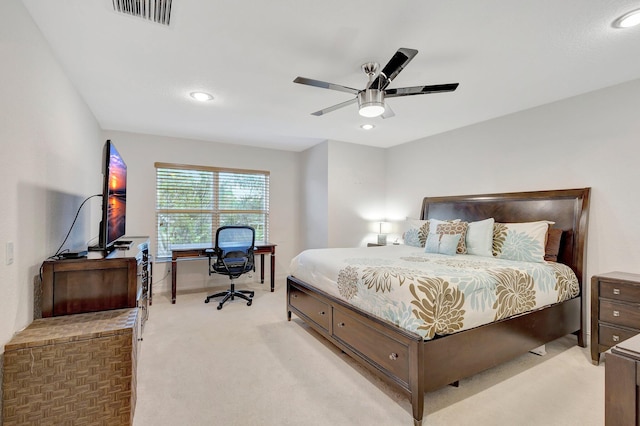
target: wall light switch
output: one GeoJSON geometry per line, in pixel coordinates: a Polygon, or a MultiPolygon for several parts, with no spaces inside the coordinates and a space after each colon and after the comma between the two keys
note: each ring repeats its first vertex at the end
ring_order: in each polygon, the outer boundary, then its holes
{"type": "Polygon", "coordinates": [[[6,244],[6,265],[10,265],[13,263],[14,259],[14,246],[13,242],[9,241],[6,244]]]}

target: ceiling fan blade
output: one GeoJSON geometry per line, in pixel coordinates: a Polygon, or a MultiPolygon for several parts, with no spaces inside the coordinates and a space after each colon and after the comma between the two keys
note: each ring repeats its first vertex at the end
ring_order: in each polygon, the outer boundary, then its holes
{"type": "Polygon", "coordinates": [[[341,103],[312,113],[311,115],[318,116],[320,116],[328,113],[338,109],[349,105],[357,102],[357,98],[352,99],[341,103]]]}
{"type": "Polygon", "coordinates": [[[391,81],[396,77],[417,54],[418,50],[414,49],[404,48],[400,48],[385,66],[382,71],[387,77],[391,81]]]}
{"type": "Polygon", "coordinates": [[[340,85],[326,82],[307,78],[302,77],[298,77],[293,81],[296,83],[334,90],[345,92],[357,95],[360,91],[360,90],[340,85]]]}
{"type": "Polygon", "coordinates": [[[380,116],[384,119],[391,118],[395,116],[395,113],[391,108],[389,104],[385,102],[385,112],[380,116]]]}
{"type": "Polygon", "coordinates": [[[381,90],[385,89],[390,83],[406,66],[418,53],[417,49],[400,48],[392,57],[375,79],[366,87],[381,90]]]}
{"type": "Polygon", "coordinates": [[[392,89],[385,90],[385,98],[394,97],[405,96],[434,93],[455,91],[459,84],[460,83],[452,83],[450,84],[431,85],[425,86],[420,86],[408,87],[392,89]]]}

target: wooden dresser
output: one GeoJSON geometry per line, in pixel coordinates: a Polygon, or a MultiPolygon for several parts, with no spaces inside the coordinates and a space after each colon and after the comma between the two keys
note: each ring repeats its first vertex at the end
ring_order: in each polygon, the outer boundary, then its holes
{"type": "Polygon", "coordinates": [[[89,252],[88,258],[44,261],[42,268],[42,294],[41,317],[50,317],[115,309],[139,307],[140,311],[140,327],[143,327],[148,316],[148,308],[151,289],[151,265],[149,253],[149,237],[122,237],[132,243],[124,249],[116,249],[106,256],[101,252],[89,252]]]}
{"type": "Polygon", "coordinates": [[[629,425],[640,425],[639,387],[640,383],[640,334],[616,345],[605,355],[605,426],[629,425]]]}
{"type": "Polygon", "coordinates": [[[591,282],[591,354],[593,363],[597,365],[600,359],[600,354],[606,351],[613,346],[640,333],[640,274],[636,274],[621,272],[612,272],[600,275],[593,276],[591,282]]]}
{"type": "Polygon", "coordinates": [[[77,426],[102,425],[132,425],[136,399],[136,366],[138,339],[138,309],[132,308],[37,319],[25,329],[17,333],[4,349],[3,400],[3,425],[73,425],[77,426]]]}

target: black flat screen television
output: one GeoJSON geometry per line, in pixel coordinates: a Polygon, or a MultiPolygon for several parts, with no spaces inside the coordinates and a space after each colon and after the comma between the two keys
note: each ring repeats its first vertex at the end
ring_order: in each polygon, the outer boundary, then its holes
{"type": "Polygon", "coordinates": [[[115,242],[125,234],[126,215],[127,167],[121,156],[112,142],[108,139],[104,145],[103,154],[103,180],[102,203],[102,216],[99,233],[99,249],[108,251],[112,250],[115,242]]]}

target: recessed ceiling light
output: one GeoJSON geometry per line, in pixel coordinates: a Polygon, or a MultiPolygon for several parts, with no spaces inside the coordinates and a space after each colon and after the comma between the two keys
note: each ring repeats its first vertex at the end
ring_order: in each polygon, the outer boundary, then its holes
{"type": "Polygon", "coordinates": [[[619,28],[627,28],[635,26],[640,24],[640,9],[635,10],[625,14],[614,21],[613,26],[619,28]]]}
{"type": "Polygon", "coordinates": [[[193,99],[203,102],[205,102],[213,99],[213,96],[207,93],[203,92],[191,92],[190,95],[193,99]]]}
{"type": "Polygon", "coordinates": [[[370,130],[374,128],[375,126],[372,124],[364,124],[360,126],[362,129],[366,130],[370,130]]]}

